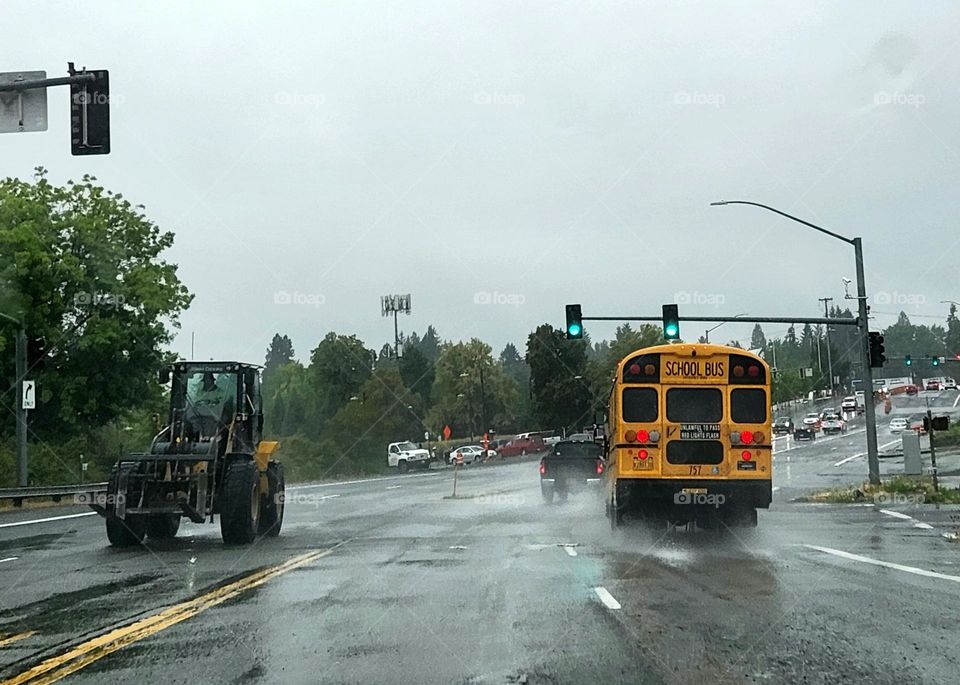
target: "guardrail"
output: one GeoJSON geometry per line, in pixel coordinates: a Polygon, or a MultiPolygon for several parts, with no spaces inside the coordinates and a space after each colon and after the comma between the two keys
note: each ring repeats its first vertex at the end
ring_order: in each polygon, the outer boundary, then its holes
{"type": "Polygon", "coordinates": [[[38,486],[19,488],[0,488],[0,500],[12,500],[15,507],[20,507],[24,499],[50,499],[58,503],[65,497],[74,497],[78,495],[104,493],[107,487],[107,482],[99,482],[80,485],[38,486]]]}

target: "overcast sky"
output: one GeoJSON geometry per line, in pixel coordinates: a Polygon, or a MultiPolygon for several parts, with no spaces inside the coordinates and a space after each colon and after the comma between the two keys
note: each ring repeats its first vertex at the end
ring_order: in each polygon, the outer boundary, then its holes
{"type": "MultiPolygon", "coordinates": [[[[955,2],[719,3],[375,2],[46,2],[2,0],[0,71],[46,70],[49,76],[65,75],[67,61],[111,71],[112,154],[104,157],[70,157],[67,88],[49,91],[49,131],[0,136],[0,175],[26,177],[42,164],[56,183],[92,172],[104,185],[147,207],[147,215],[177,236],[168,256],[195,297],[174,348],[186,356],[195,331],[198,356],[260,361],[273,332],[290,334],[302,359],[326,332],[356,333],[372,348],[392,339],[392,322],[379,316],[382,293],[412,293],[413,315],[401,318],[401,329],[422,331],[432,322],[444,339],[484,338],[498,352],[508,340],[522,346],[530,330],[546,320],[562,328],[564,302],[582,302],[585,315],[657,315],[663,302],[679,301],[681,315],[818,315],[818,297],[843,298],[842,276],[854,277],[853,248],[756,208],[707,206],[720,198],[765,202],[864,241],[868,286],[877,327],[887,326],[902,308],[918,323],[943,321],[947,299],[960,300],[958,205],[960,171],[960,6],[955,2]]],[[[749,340],[750,326],[728,324],[711,338],[749,340]]],[[[594,340],[612,335],[613,325],[590,324],[594,340]]],[[[683,337],[696,340],[704,326],[686,323],[683,337]]]]}

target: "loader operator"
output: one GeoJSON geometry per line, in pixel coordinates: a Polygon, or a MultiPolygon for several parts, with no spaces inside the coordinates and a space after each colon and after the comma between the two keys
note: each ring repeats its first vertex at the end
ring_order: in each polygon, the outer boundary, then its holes
{"type": "Polygon", "coordinates": [[[191,422],[197,431],[201,435],[211,436],[223,430],[232,421],[234,406],[233,397],[229,389],[222,386],[231,384],[229,378],[225,380],[222,375],[218,384],[212,372],[205,372],[202,377],[200,387],[195,390],[191,403],[194,408],[191,422]]]}
{"type": "Polygon", "coordinates": [[[195,405],[202,406],[215,406],[223,404],[227,397],[226,392],[217,385],[212,372],[205,372],[202,378],[201,386],[197,392],[193,401],[195,405]]]}

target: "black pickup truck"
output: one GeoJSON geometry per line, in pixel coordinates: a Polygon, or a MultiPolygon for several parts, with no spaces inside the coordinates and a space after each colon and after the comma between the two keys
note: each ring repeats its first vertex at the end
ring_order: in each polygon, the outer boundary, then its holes
{"type": "Polygon", "coordinates": [[[542,458],[539,465],[541,492],[545,502],[549,504],[553,502],[555,496],[561,501],[565,500],[570,492],[584,487],[592,483],[599,483],[603,475],[604,464],[601,446],[594,442],[583,440],[564,440],[555,444],[547,455],[542,458]]]}

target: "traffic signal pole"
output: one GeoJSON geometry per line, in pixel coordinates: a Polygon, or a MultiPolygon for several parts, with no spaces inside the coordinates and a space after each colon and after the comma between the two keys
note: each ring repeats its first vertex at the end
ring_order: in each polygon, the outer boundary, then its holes
{"type": "Polygon", "coordinates": [[[868,471],[869,482],[873,485],[880,485],[878,446],[876,428],[876,411],[873,399],[874,388],[869,345],[868,314],[869,309],[867,303],[861,238],[857,237],[852,240],[855,252],[858,308],[858,324],[860,335],[862,374],[864,390],[867,443],[868,471]],[[870,397],[866,397],[869,391],[870,397]]]}
{"type": "Polygon", "coordinates": [[[22,326],[17,328],[15,348],[16,381],[15,385],[16,399],[16,447],[18,470],[18,485],[25,488],[28,484],[27,425],[26,410],[23,406],[23,383],[25,379],[27,367],[27,349],[26,332],[22,326]]]}

